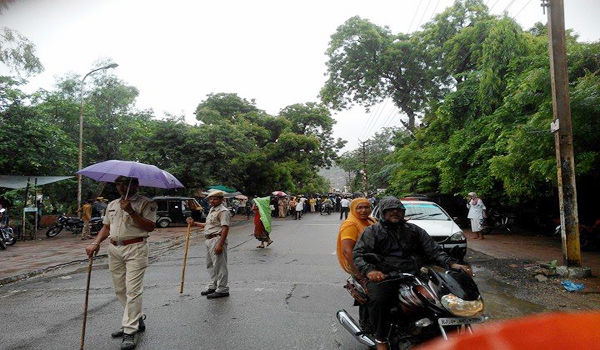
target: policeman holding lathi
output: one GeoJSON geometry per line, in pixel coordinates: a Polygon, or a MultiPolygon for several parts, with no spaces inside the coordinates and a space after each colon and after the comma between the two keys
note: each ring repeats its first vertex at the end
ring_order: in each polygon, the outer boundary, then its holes
{"type": "Polygon", "coordinates": [[[148,262],[149,249],[146,239],[155,227],[157,204],[146,197],[137,194],[139,184],[138,179],[120,176],[115,181],[116,188],[121,197],[108,204],[102,228],[93,243],[86,248],[86,252],[90,258],[98,253],[101,242],[107,238],[111,241],[107,249],[109,261],[109,270],[112,277],[116,296],[124,308],[121,328],[112,333],[112,337],[122,337],[121,350],[134,349],[137,345],[137,333],[145,330],[144,316],[142,309],[143,279],[148,262]]]}

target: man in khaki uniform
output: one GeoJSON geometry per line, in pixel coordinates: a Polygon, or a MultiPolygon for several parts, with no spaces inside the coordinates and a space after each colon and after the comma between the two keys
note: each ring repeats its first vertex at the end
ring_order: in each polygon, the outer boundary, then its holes
{"type": "Polygon", "coordinates": [[[138,331],[145,331],[145,325],[143,321],[142,304],[143,278],[148,262],[148,246],[146,241],[149,234],[155,227],[157,204],[153,201],[136,193],[139,185],[137,179],[120,176],[115,181],[116,187],[121,197],[108,204],[102,228],[93,243],[86,248],[86,252],[90,257],[96,254],[99,250],[100,243],[107,238],[111,239],[107,251],[109,262],[109,270],[112,276],[116,295],[124,308],[121,330],[111,333],[113,337],[123,337],[121,349],[132,349],[136,347],[137,343],[136,335],[138,331]]]}
{"type": "Polygon", "coordinates": [[[77,213],[81,212],[81,218],[83,221],[82,238],[81,236],[81,240],[92,239],[90,232],[91,232],[91,223],[90,223],[92,215],[92,206],[93,200],[89,198],[82,207],[77,210],[77,213]]]}
{"type": "Polygon", "coordinates": [[[205,223],[194,222],[192,218],[188,218],[187,223],[204,228],[204,232],[206,251],[206,265],[209,270],[211,280],[207,287],[201,294],[209,299],[225,297],[229,297],[227,258],[227,239],[230,223],[230,212],[223,204],[224,192],[217,190],[211,190],[208,195],[208,198],[211,208],[207,216],[205,223]]]}

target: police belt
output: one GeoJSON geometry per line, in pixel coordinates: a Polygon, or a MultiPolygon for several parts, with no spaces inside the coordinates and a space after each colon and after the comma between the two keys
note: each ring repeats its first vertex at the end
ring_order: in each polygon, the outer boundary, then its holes
{"type": "Polygon", "coordinates": [[[209,235],[205,235],[206,240],[207,239],[211,239],[222,235],[220,234],[207,234],[209,235]]]}
{"type": "Polygon", "coordinates": [[[145,241],[145,238],[141,237],[137,237],[139,238],[135,238],[126,240],[117,241],[112,239],[110,239],[110,243],[116,246],[125,246],[131,244],[145,241]]]}

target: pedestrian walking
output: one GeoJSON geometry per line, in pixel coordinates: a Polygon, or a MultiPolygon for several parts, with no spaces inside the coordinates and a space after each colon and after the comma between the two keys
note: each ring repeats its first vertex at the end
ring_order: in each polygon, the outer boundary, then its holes
{"type": "Polygon", "coordinates": [[[93,257],[99,250],[101,242],[109,237],[110,243],[107,250],[109,262],[109,271],[112,277],[116,296],[124,308],[121,328],[110,335],[115,338],[122,337],[121,350],[134,349],[137,345],[137,334],[146,330],[142,306],[143,280],[148,261],[149,248],[146,240],[149,234],[155,228],[157,204],[148,198],[137,194],[139,184],[138,179],[129,177],[120,176],[115,179],[116,188],[121,197],[109,203],[103,222],[103,227],[92,244],[86,247],[86,252],[89,258],[93,257]]]}
{"type": "Polygon", "coordinates": [[[302,199],[304,198],[299,198],[295,207],[296,213],[296,218],[297,220],[301,220],[304,208],[304,202],[302,199]]]}
{"type": "Polygon", "coordinates": [[[77,213],[81,213],[81,218],[83,221],[83,225],[81,239],[84,240],[88,239],[92,239],[90,232],[91,230],[91,223],[90,225],[92,214],[92,204],[94,203],[94,199],[88,199],[82,207],[77,210],[77,213]]]}
{"type": "Polygon", "coordinates": [[[485,239],[482,232],[486,216],[486,208],[483,202],[477,195],[475,192],[470,192],[467,197],[467,208],[469,209],[467,217],[471,222],[472,232],[477,236],[473,239],[485,239]]]}
{"type": "Polygon", "coordinates": [[[291,214],[294,218],[294,220],[297,220],[296,212],[296,208],[297,202],[296,197],[292,197],[291,201],[290,202],[290,208],[291,214]]]}
{"type": "Polygon", "coordinates": [[[312,197],[309,200],[310,208],[310,212],[313,213],[314,213],[316,208],[315,207],[317,202],[316,198],[312,197]]]}
{"type": "Polygon", "coordinates": [[[267,247],[274,242],[270,239],[271,225],[271,217],[268,215],[269,211],[269,197],[264,197],[262,198],[254,198],[254,204],[251,210],[255,213],[254,220],[254,234],[255,238],[261,242],[257,248],[263,248],[267,247]]]}
{"type": "Polygon", "coordinates": [[[349,201],[345,195],[342,200],[341,198],[340,205],[340,209],[341,207],[340,214],[340,220],[342,220],[343,216],[346,220],[348,217],[350,203],[350,199],[349,201]]]}
{"type": "Polygon", "coordinates": [[[231,216],[229,210],[223,205],[224,195],[223,191],[213,189],[207,195],[211,207],[205,223],[196,222],[191,218],[187,219],[188,224],[204,228],[204,232],[206,251],[206,266],[209,271],[210,281],[206,288],[200,294],[210,299],[225,297],[229,297],[227,257],[227,238],[229,230],[231,216]]]}
{"type": "Polygon", "coordinates": [[[284,197],[279,197],[277,202],[279,215],[279,218],[285,218],[285,201],[284,197]]]}

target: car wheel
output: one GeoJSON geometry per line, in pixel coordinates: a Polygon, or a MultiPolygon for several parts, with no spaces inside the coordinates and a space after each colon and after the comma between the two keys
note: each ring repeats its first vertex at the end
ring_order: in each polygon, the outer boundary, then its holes
{"type": "Polygon", "coordinates": [[[170,223],[169,220],[164,219],[159,221],[158,221],[157,225],[161,228],[165,228],[169,226],[170,223]]]}

